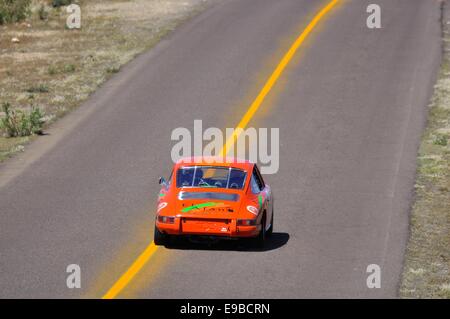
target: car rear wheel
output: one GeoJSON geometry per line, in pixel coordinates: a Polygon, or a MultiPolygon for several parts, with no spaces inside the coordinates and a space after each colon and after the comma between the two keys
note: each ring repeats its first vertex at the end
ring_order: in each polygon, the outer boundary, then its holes
{"type": "Polygon", "coordinates": [[[274,217],[274,213],[272,208],[272,213],[271,217],[270,228],[267,230],[266,235],[268,237],[272,236],[273,232],[273,227],[274,217]]]}
{"type": "Polygon", "coordinates": [[[257,237],[255,238],[255,242],[256,246],[260,248],[264,247],[266,236],[266,217],[265,215],[262,219],[261,224],[261,230],[257,237]]]}
{"type": "Polygon", "coordinates": [[[167,239],[165,234],[160,231],[159,230],[155,224],[154,233],[154,241],[155,245],[159,246],[164,245],[165,245],[167,239]]]}

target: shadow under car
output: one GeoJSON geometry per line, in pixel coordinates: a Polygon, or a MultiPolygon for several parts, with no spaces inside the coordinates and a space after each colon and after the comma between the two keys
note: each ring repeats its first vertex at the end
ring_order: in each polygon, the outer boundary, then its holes
{"type": "Polygon", "coordinates": [[[263,247],[257,247],[250,238],[230,239],[223,239],[216,237],[212,238],[193,236],[185,236],[174,238],[165,245],[166,249],[196,250],[211,250],[234,251],[250,251],[248,252],[268,251],[277,249],[283,246],[288,242],[290,237],[288,233],[280,232],[274,232],[271,236],[267,238],[263,247]]]}

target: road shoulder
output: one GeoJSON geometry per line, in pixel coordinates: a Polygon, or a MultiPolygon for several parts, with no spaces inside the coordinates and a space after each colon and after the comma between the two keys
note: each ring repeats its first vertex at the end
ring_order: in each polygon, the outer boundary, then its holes
{"type": "Polygon", "coordinates": [[[406,253],[400,296],[404,298],[450,298],[450,252],[448,248],[450,241],[450,152],[449,146],[450,124],[450,2],[445,0],[442,4],[443,51],[441,68],[430,104],[427,126],[423,134],[418,157],[418,167],[415,188],[416,198],[411,212],[410,235],[406,253]]]}

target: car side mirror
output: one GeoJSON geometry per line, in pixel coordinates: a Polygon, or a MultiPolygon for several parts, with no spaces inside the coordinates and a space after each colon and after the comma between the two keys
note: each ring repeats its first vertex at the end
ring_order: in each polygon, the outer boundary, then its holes
{"type": "Polygon", "coordinates": [[[165,186],[167,186],[167,183],[165,179],[163,178],[165,177],[159,177],[159,184],[165,186]]]}

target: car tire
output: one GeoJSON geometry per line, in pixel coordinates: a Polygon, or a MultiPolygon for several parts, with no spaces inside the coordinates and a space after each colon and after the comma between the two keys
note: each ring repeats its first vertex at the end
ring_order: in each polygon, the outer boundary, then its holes
{"type": "Polygon", "coordinates": [[[266,216],[264,216],[261,222],[261,230],[258,235],[255,239],[255,243],[258,248],[263,248],[265,244],[266,236],[266,228],[265,230],[266,224],[266,216]]]}
{"type": "Polygon", "coordinates": [[[165,245],[167,239],[165,234],[160,231],[159,230],[155,224],[154,233],[154,243],[155,245],[160,246],[165,245]]]}
{"type": "Polygon", "coordinates": [[[273,209],[272,208],[272,213],[270,225],[271,225],[269,229],[268,229],[266,233],[266,237],[271,237],[273,233],[273,229],[274,215],[273,209]]]}

